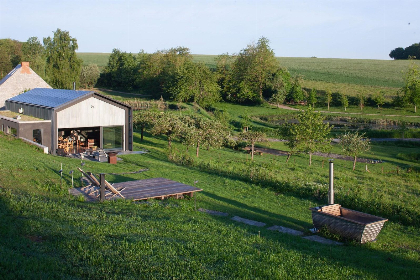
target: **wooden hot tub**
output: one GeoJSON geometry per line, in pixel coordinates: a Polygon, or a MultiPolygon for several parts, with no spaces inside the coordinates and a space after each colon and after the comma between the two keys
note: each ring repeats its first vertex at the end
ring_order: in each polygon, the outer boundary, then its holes
{"type": "Polygon", "coordinates": [[[327,227],[330,232],[337,234],[345,238],[355,240],[358,242],[363,243],[374,241],[382,228],[387,219],[372,215],[341,207],[339,204],[334,204],[330,205],[311,208],[314,227],[318,229],[325,227],[327,227]]]}

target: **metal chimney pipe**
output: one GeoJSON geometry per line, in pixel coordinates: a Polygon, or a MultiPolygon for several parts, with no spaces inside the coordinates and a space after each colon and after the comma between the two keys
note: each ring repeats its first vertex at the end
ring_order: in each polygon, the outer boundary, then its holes
{"type": "Polygon", "coordinates": [[[333,159],[330,159],[329,162],[329,183],[328,200],[328,204],[330,205],[334,204],[334,190],[333,186],[334,184],[333,180],[334,174],[333,159]]]}
{"type": "Polygon", "coordinates": [[[76,82],[73,82],[73,90],[76,90],[76,82]]]}

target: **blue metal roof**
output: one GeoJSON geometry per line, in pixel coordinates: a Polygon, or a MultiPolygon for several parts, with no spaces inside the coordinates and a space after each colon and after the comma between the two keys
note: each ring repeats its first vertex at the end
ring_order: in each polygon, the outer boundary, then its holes
{"type": "Polygon", "coordinates": [[[10,98],[9,101],[25,103],[30,104],[47,107],[56,108],[69,102],[79,98],[92,92],[89,91],[71,90],[58,89],[36,88],[29,91],[23,93],[14,97],[10,98]]]}

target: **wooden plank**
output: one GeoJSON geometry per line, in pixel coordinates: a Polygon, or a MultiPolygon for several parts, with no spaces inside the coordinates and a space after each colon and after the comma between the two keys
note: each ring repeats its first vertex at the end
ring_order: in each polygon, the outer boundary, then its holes
{"type": "Polygon", "coordinates": [[[166,189],[178,189],[180,188],[188,190],[193,190],[197,189],[197,188],[190,186],[178,184],[170,184],[172,185],[167,185],[157,186],[150,188],[146,188],[136,187],[132,188],[126,187],[123,192],[125,193],[129,193],[135,190],[136,191],[142,191],[144,192],[161,190],[163,191],[166,189]]]}
{"type": "Polygon", "coordinates": [[[125,187],[127,191],[130,190],[134,189],[148,191],[148,190],[152,190],[164,188],[169,188],[182,187],[195,189],[195,187],[190,186],[175,182],[174,182],[170,184],[164,184],[153,186],[143,186],[139,185],[135,186],[128,186],[121,184],[114,184],[114,187],[125,187]]]}
{"type": "MultiPolygon", "coordinates": [[[[175,181],[171,181],[166,179],[167,180],[163,180],[151,182],[145,182],[142,180],[130,181],[126,182],[114,183],[114,186],[117,187],[129,187],[133,186],[140,187],[148,187],[157,186],[169,183],[170,182],[175,183],[175,181]]],[[[178,183],[177,181],[176,183],[178,183]]]]}
{"type": "Polygon", "coordinates": [[[144,192],[142,191],[135,191],[128,193],[123,192],[123,193],[126,197],[135,195],[148,196],[155,196],[160,194],[165,195],[173,195],[182,193],[186,193],[198,191],[202,191],[199,189],[192,190],[180,189],[163,189],[165,190],[160,189],[162,190],[144,192]]]}
{"type": "MultiPolygon", "coordinates": [[[[145,196],[143,197],[139,196],[135,198],[131,198],[135,201],[140,200],[152,199],[160,197],[162,197],[162,196],[158,195],[160,196],[145,196]]],[[[190,193],[178,193],[180,194],[167,195],[163,197],[165,197],[173,196],[177,195],[181,196],[182,195],[187,195],[190,193]]]]}
{"type": "MultiPolygon", "coordinates": [[[[116,194],[123,198],[135,200],[154,199],[152,198],[164,199],[170,197],[174,197],[179,198],[186,195],[192,197],[194,192],[201,191],[201,189],[164,178],[151,178],[149,179],[139,180],[116,183],[112,185],[105,180],[106,188],[115,194],[111,199],[117,199],[116,194]],[[125,189],[118,191],[121,188],[125,189]]],[[[93,174],[89,174],[78,168],[79,171],[94,185],[100,186],[100,182],[93,174]]]]}
{"type": "Polygon", "coordinates": [[[184,193],[188,192],[201,191],[201,189],[195,188],[187,188],[180,187],[176,188],[161,188],[152,190],[148,190],[146,191],[142,190],[134,189],[129,192],[124,190],[122,193],[125,196],[132,195],[136,193],[138,194],[147,195],[151,194],[150,195],[158,193],[167,195],[169,194],[184,193]]]}

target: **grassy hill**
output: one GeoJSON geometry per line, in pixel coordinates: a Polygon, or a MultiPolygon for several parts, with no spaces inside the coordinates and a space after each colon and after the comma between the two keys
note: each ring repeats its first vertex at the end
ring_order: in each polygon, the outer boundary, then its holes
{"type": "MultiPolygon", "coordinates": [[[[248,154],[229,149],[201,151],[199,158],[194,157],[194,151],[187,152],[181,144],[173,143],[178,155],[168,160],[167,143],[163,138],[147,135],[144,142],[140,142],[138,133],[134,135],[135,149],[149,150],[147,154],[122,156],[123,161],[115,165],[87,161],[83,168],[94,173],[117,173],[107,176],[107,181],[114,182],[157,177],[163,177],[191,185],[198,180],[197,186],[204,190],[193,199],[156,201],[137,203],[121,200],[102,203],[89,203],[69,195],[67,191],[71,186],[70,171],[80,166],[80,160],[42,154],[36,148],[0,133],[0,270],[3,279],[42,278],[78,278],[193,279],[235,278],[248,279],[316,279],[320,277],[335,279],[351,278],[374,279],[413,279],[420,274],[420,235],[418,231],[419,195],[418,173],[411,171],[420,168],[419,163],[400,159],[397,155],[418,153],[417,147],[375,146],[372,152],[362,156],[383,159],[386,163],[379,165],[370,165],[368,174],[360,164],[355,172],[351,170],[352,162],[336,160],[336,200],[354,208],[390,218],[375,243],[360,245],[349,243],[343,246],[329,246],[316,243],[297,237],[267,230],[268,226],[279,225],[306,232],[312,227],[309,207],[326,203],[327,175],[329,170],[322,167],[326,158],[314,157],[313,165],[309,168],[307,155],[292,157],[291,162],[285,165],[285,158],[269,155],[258,156],[252,163],[248,154]],[[233,215],[268,223],[264,228],[254,227],[232,221],[233,215]],[[218,217],[195,211],[198,207],[230,213],[228,217],[218,217]],[[149,171],[136,174],[121,174],[145,168],[149,171]],[[59,170],[63,164],[63,180],[61,184],[59,170]]],[[[75,185],[80,186],[80,173],[75,173],[75,185]]],[[[266,143],[265,145],[279,148],[282,143],[266,143]]]]}

